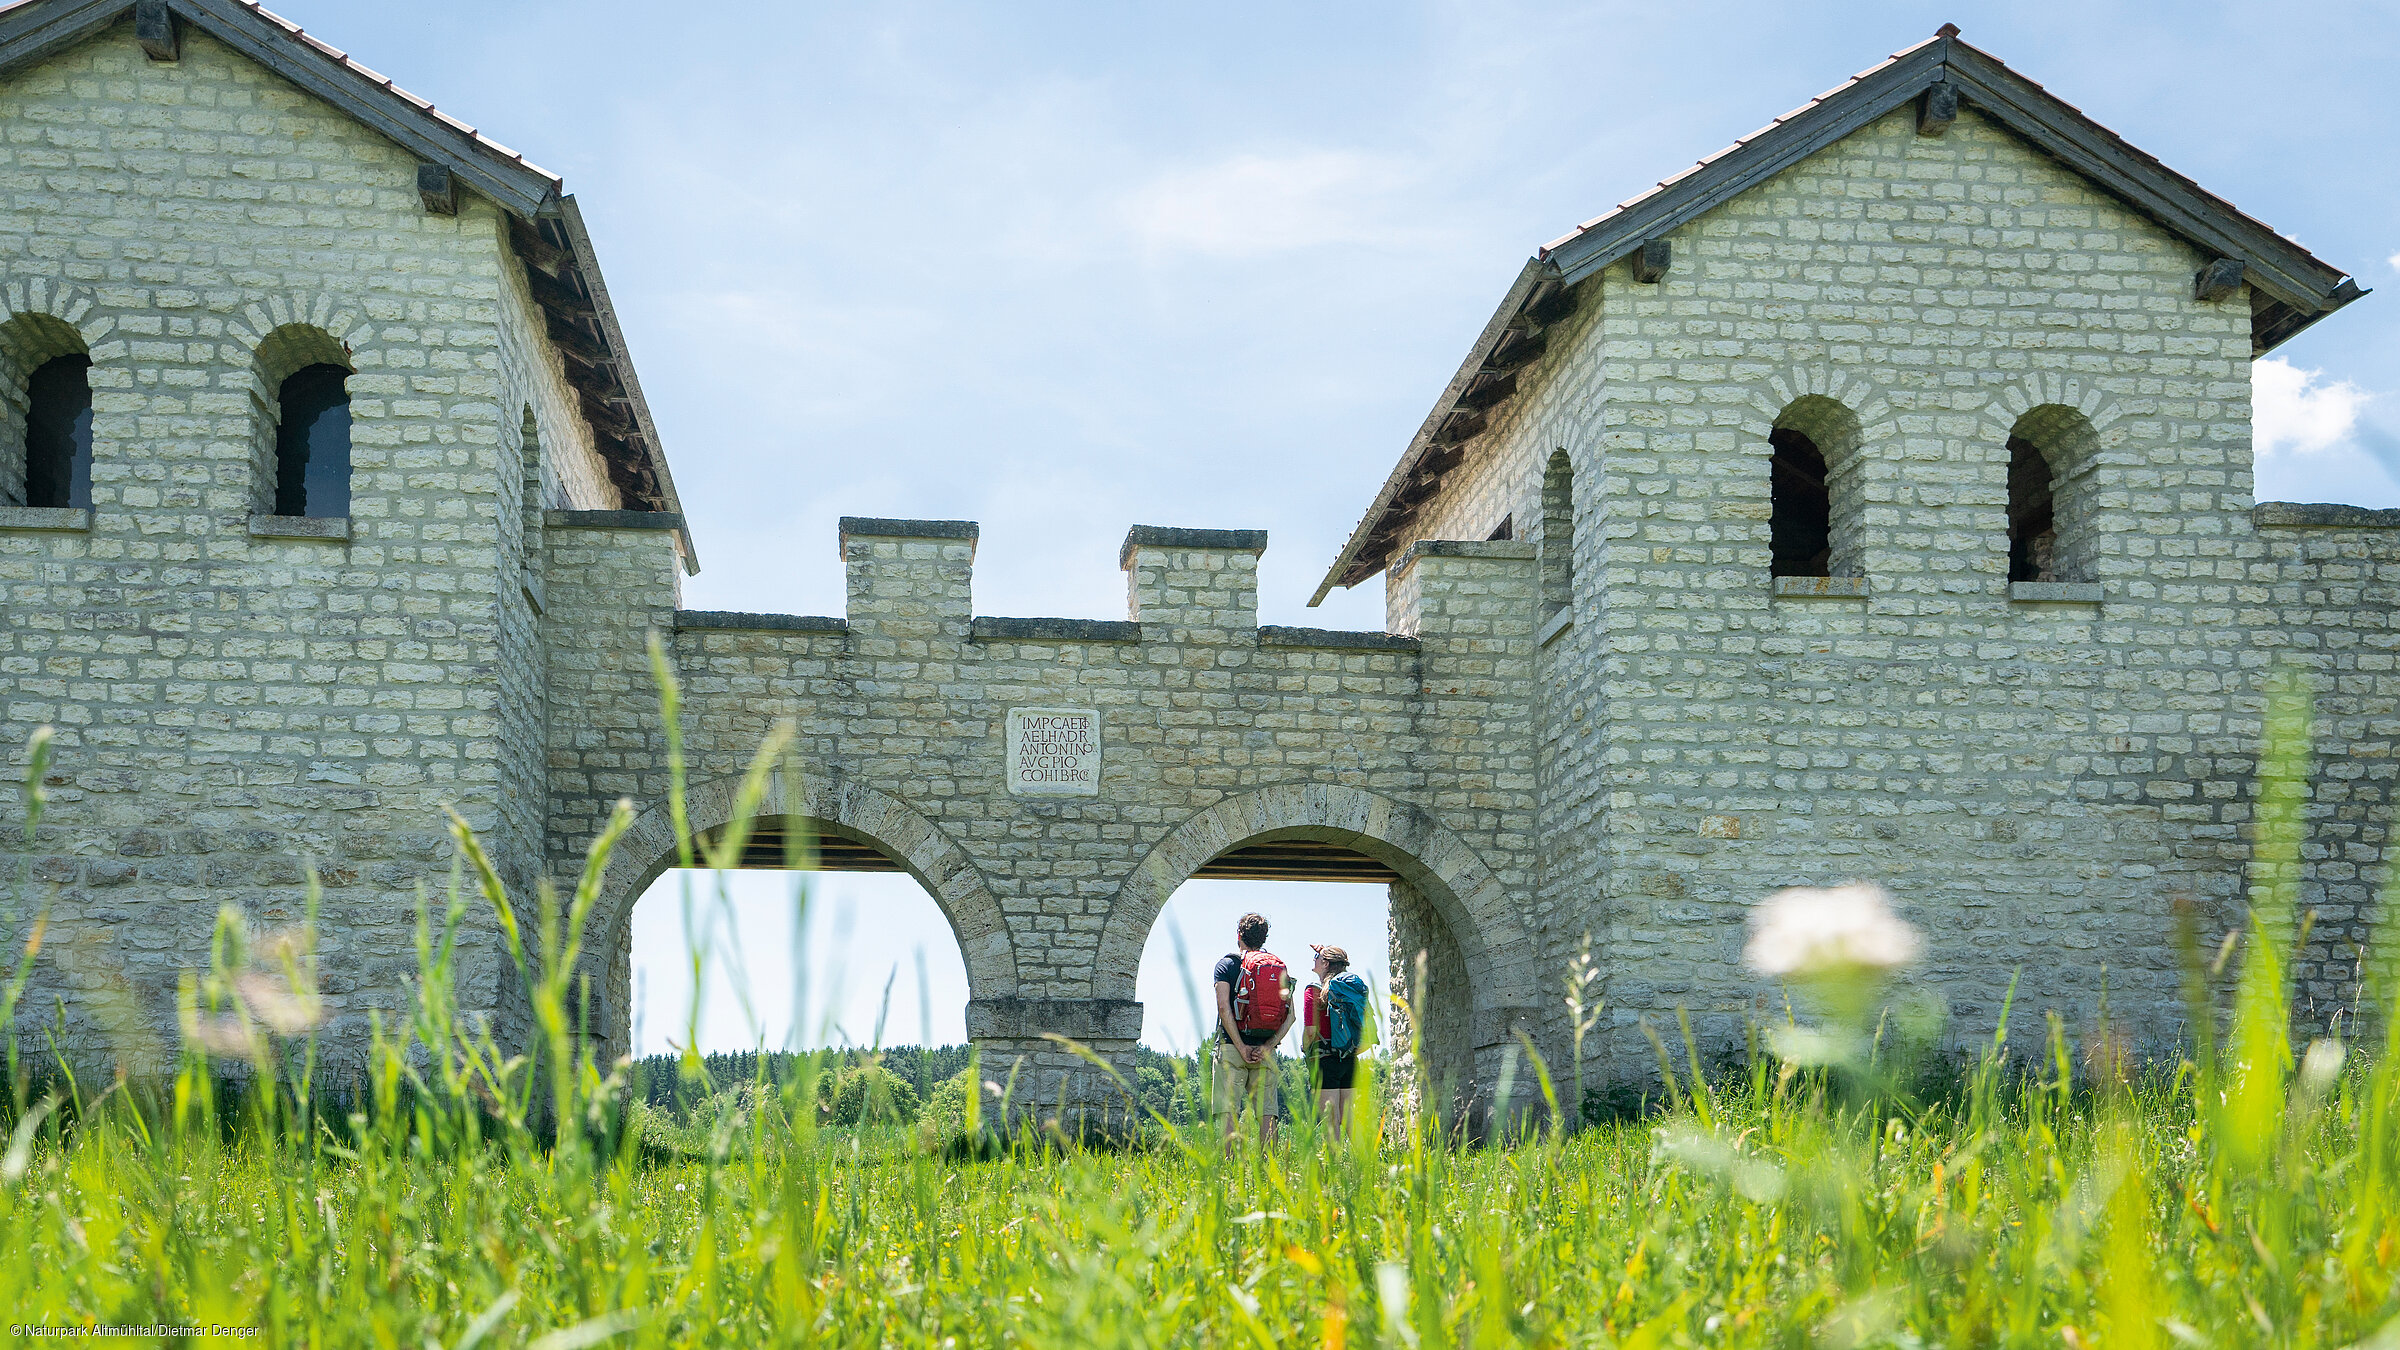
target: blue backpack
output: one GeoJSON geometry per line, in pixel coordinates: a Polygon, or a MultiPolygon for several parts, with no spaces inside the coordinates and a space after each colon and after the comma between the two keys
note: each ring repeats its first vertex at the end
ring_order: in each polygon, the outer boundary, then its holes
{"type": "Polygon", "coordinates": [[[1329,979],[1325,986],[1329,1027],[1327,1045],[1332,1054],[1354,1053],[1360,1046],[1369,996],[1365,982],[1353,973],[1345,971],[1329,979]]]}

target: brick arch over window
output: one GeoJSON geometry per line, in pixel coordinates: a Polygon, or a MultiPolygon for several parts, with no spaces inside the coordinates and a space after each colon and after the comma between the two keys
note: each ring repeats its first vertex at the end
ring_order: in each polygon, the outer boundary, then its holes
{"type": "MultiPolygon", "coordinates": [[[[2109,451],[2125,434],[2117,425],[2124,412],[2116,400],[2088,380],[2052,372],[2029,373],[1999,389],[1983,409],[1980,437],[2004,491],[2009,470],[2025,460],[2019,446],[2037,452],[2050,475],[2054,538],[2051,549],[2054,580],[2095,582],[2100,551],[2099,492],[2109,451]]],[[[2018,501],[2008,500],[2012,526],[2018,501]]]]}
{"type": "Polygon", "coordinates": [[[350,346],[325,327],[297,321],[277,327],[260,337],[252,348],[256,430],[253,436],[253,501],[256,512],[288,516],[348,516],[354,463],[347,382],[357,369],[350,346]],[[331,431],[311,436],[306,428],[329,407],[336,418],[331,431]]]}
{"type": "Polygon", "coordinates": [[[2052,403],[2031,408],[2014,421],[2007,436],[2011,580],[2085,582],[2097,580],[2100,434],[2086,414],[2076,407],[2052,403]]]}
{"type": "Polygon", "coordinates": [[[250,358],[259,379],[270,382],[255,392],[272,397],[274,384],[305,365],[321,361],[357,370],[379,363],[363,354],[369,343],[369,329],[362,315],[344,298],[322,293],[273,296],[245,307],[241,318],[228,326],[229,336],[239,343],[250,358]]]}
{"type": "Polygon", "coordinates": [[[1745,439],[1769,455],[1768,491],[1772,505],[1775,452],[1796,435],[1805,439],[1826,467],[1820,484],[1825,494],[1822,575],[1864,576],[1864,516],[1874,472],[1868,447],[1889,442],[1897,432],[1890,404],[1873,384],[1851,371],[1817,364],[1772,369],[1747,392],[1752,415],[1744,420],[1745,439]]]}
{"type": "MultiPolygon", "coordinates": [[[[1539,1017],[1533,1006],[1545,981],[1535,969],[1534,945],[1519,916],[1520,902],[1468,843],[1417,806],[1358,788],[1322,783],[1277,785],[1225,799],[1187,819],[1150,850],[1119,888],[1101,935],[1090,992],[1101,1000],[1132,999],[1142,952],[1168,898],[1206,862],[1242,844],[1302,839],[1339,844],[1389,865],[1403,879],[1392,887],[1396,930],[1411,927],[1402,906],[1420,904],[1439,922],[1425,945],[1457,960],[1459,978],[1440,981],[1420,1021],[1431,1079],[1470,1099],[1477,1097],[1496,1063],[1498,1047],[1539,1017]]],[[[1395,952],[1394,984],[1406,979],[1414,954],[1395,952]]]]}
{"type": "Polygon", "coordinates": [[[271,399],[290,376],[311,365],[334,365],[356,373],[355,356],[348,346],[325,329],[306,324],[291,324],[275,329],[263,337],[253,349],[253,357],[260,388],[271,399]]]}
{"type": "Polygon", "coordinates": [[[0,321],[36,316],[52,320],[72,330],[81,343],[77,350],[87,351],[99,345],[114,328],[114,319],[98,315],[95,297],[79,286],[36,279],[9,281],[0,285],[0,321]]]}
{"type": "MultiPolygon", "coordinates": [[[[771,784],[759,807],[758,820],[810,824],[820,831],[872,845],[910,874],[932,898],[950,924],[963,956],[971,999],[1010,998],[1019,992],[1014,947],[998,902],[977,866],[934,822],[888,793],[829,775],[805,774],[790,795],[781,780],[771,784]]],[[[630,918],[635,904],[652,883],[679,863],[675,829],[669,809],[663,802],[644,811],[617,844],[602,879],[601,894],[589,921],[590,945],[611,964],[595,974],[609,995],[602,1028],[617,1053],[626,1049],[630,1031],[630,918]]],[[[742,780],[728,777],[692,785],[687,792],[688,824],[698,838],[731,823],[742,780]]]]}
{"type": "Polygon", "coordinates": [[[65,360],[89,366],[95,346],[113,329],[113,320],[95,317],[93,299],[79,287],[23,280],[0,286],[0,506],[28,505],[34,466],[29,462],[28,423],[37,375],[53,362],[65,360]]]}
{"type": "Polygon", "coordinates": [[[1861,528],[1864,502],[1864,430],[1859,416],[1847,405],[1824,394],[1803,394],[1779,410],[1767,434],[1770,450],[1770,537],[1774,572],[1779,575],[1851,577],[1863,575],[1861,528]]]}

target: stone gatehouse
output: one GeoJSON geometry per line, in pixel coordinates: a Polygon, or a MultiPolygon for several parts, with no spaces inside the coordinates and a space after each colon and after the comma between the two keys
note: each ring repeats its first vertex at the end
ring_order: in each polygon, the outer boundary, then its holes
{"type": "MultiPolygon", "coordinates": [[[[1923,971],[1972,1034],[2016,977],[2019,1003],[2088,1021],[2105,986],[2113,1015],[2156,1037],[2180,1024],[2168,933],[2178,899],[2222,930],[2243,908],[2264,680],[2285,665],[2320,694],[2304,898],[2319,913],[2304,992],[2338,1001],[2382,874],[2400,690],[2390,626],[2400,513],[2252,502],[2249,361],[2362,293],[2349,279],[1944,30],[1537,252],[1502,300],[1324,583],[1387,578],[1387,632],[1330,632],[1257,623],[1258,532],[1135,526],[1124,541],[1128,613],[1115,620],[977,617],[971,522],[847,520],[839,544],[849,603],[839,618],[692,612],[678,594],[698,558],[588,235],[558,179],[243,0],[27,0],[0,15],[0,740],[55,727],[57,753],[18,925],[50,915],[30,1006],[60,1009],[69,1053],[153,1064],[174,1045],[171,993],[229,904],[272,926],[298,917],[304,868],[323,879],[322,959],[336,1053],[409,995],[417,895],[449,875],[441,806],[466,814],[517,887],[567,873],[618,798],[640,812],[609,870],[590,970],[603,1049],[626,1045],[629,908],[675,855],[647,643],[656,634],[684,687],[695,826],[722,826],[742,767],[773,725],[791,723],[798,775],[770,801],[771,834],[816,833],[825,865],[907,869],[941,904],[965,953],[974,1038],[1064,1072],[1045,1031],[1121,1052],[1138,1030],[1137,957],[1165,897],[1191,875],[1328,875],[1390,884],[1394,948],[1436,1076],[1471,1091],[1521,1030],[1563,1054],[1561,976],[1588,936],[1609,999],[1593,1072],[1645,1073],[1640,1021],[1688,1012],[1711,1045],[1731,1044],[1766,994],[1737,965],[1747,906],[1779,885],[1879,877],[1931,937],[1923,971]]],[[[511,1022],[504,959],[486,927],[468,934],[463,1002],[511,1022]]]]}

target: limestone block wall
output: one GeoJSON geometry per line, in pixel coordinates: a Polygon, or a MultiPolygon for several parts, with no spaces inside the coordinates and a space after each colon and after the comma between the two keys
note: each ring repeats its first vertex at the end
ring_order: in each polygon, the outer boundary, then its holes
{"type": "Polygon", "coordinates": [[[547,659],[539,628],[546,597],[545,510],[614,510],[622,504],[607,474],[562,361],[507,239],[507,222],[495,211],[488,216],[495,256],[511,260],[499,270],[495,405],[492,410],[497,498],[493,505],[498,577],[499,660],[494,668],[502,687],[501,833],[496,842],[498,855],[519,865],[509,879],[519,885],[529,882],[545,848],[547,659]]]}
{"type": "MultiPolygon", "coordinates": [[[[2297,955],[2296,1012],[2308,1025],[2324,1026],[2354,1004],[2362,972],[2371,986],[2394,976],[2361,963],[2376,946],[2375,927],[2387,917],[2379,901],[2390,881],[2390,835],[2400,764],[2393,759],[2400,728],[2400,634],[2395,633],[2394,611],[2400,607],[2400,511],[2269,503],[2254,510],[2257,546],[2272,566],[2257,569],[2271,585],[2241,587],[2239,597],[2273,659],[2305,674],[2314,696],[2314,749],[2297,904],[2315,916],[2309,944],[2297,955]],[[2263,614],[2256,610],[2262,589],[2270,602],[2263,614]]],[[[2204,839],[2225,864],[2238,855],[2221,820],[2204,839]]]]}
{"type": "MultiPolygon", "coordinates": [[[[93,511],[0,510],[0,743],[13,766],[35,725],[55,726],[58,748],[30,902],[53,918],[29,1007],[69,1000],[68,1052],[153,1065],[174,1049],[171,995],[179,972],[203,966],[220,906],[237,906],[264,930],[298,922],[304,866],[324,881],[323,966],[335,1058],[363,1041],[368,1009],[406,1004],[417,884],[442,884],[441,807],[453,804],[519,858],[537,846],[532,812],[510,829],[508,762],[532,754],[506,704],[526,689],[507,632],[520,569],[500,556],[517,477],[503,348],[539,343],[538,330],[508,338],[510,269],[497,209],[469,194],[454,218],[424,212],[413,158],[200,33],[187,31],[179,61],[149,62],[122,25],[10,77],[0,98],[0,329],[28,314],[62,325],[94,360],[93,511]],[[259,523],[258,445],[269,442],[278,367],[301,349],[340,354],[353,368],[353,504],[346,521],[259,523]]],[[[479,915],[462,996],[470,1008],[497,1008],[502,995],[479,915]]],[[[15,768],[0,786],[0,817],[16,818],[15,768]]]]}
{"type": "Polygon", "coordinates": [[[631,797],[643,816],[610,868],[601,982],[611,984],[609,1045],[623,1045],[627,920],[633,900],[674,858],[663,741],[640,647],[648,630],[667,640],[684,693],[695,829],[721,824],[741,770],[777,721],[793,724],[795,777],[779,788],[771,810],[877,846],[925,884],[959,935],[972,991],[969,1030],[992,1051],[1028,1055],[1042,1101],[1080,1068],[1038,1033],[1072,1034],[1109,1053],[1128,1051],[1141,1019],[1132,991],[1141,952],[1165,898],[1203,862],[1244,841],[1301,837],[1340,842],[1388,862],[1430,900],[1423,911],[1476,966],[1478,984],[1441,1012],[1465,1058],[1499,1046],[1539,982],[1529,919],[1534,861],[1529,547],[1493,544],[1435,551],[1411,566],[1411,633],[1335,633],[1258,626],[1254,601],[1260,532],[1135,528],[1123,549],[1130,613],[1124,621],[974,617],[970,597],[976,530],[966,522],[846,521],[842,547],[850,603],[842,619],[676,611],[671,536],[600,517],[550,519],[551,867],[564,870],[617,796],[631,797]],[[1101,717],[1103,767],[1095,796],[1012,796],[1003,778],[1009,708],[1091,708],[1101,717]]]}
{"type": "MultiPolygon", "coordinates": [[[[1599,476],[1600,354],[1596,337],[1602,283],[1596,279],[1577,288],[1576,310],[1547,329],[1544,353],[1516,375],[1520,395],[1496,407],[1488,429],[1465,447],[1462,462],[1446,476],[1441,494],[1424,506],[1421,527],[1429,540],[1484,541],[1503,519],[1541,577],[1542,593],[1517,615],[1534,633],[1531,722],[1536,743],[1538,865],[1533,920],[1545,972],[1539,996],[1525,1013],[1540,1045],[1561,1065],[1571,1053],[1563,1003],[1552,995],[1585,936],[1599,934],[1606,924],[1600,854],[1567,845],[1565,841],[1596,839],[1600,795],[1586,740],[1599,686],[1597,650],[1606,637],[1605,598],[1597,569],[1578,561],[1598,552],[1598,514],[1578,506],[1590,499],[1599,476]],[[1561,453],[1569,468],[1564,514],[1544,498],[1552,457],[1561,453]]],[[[1439,989],[1448,970],[1465,971],[1417,921],[1417,896],[1396,887],[1393,899],[1393,969],[1412,968],[1416,952],[1428,952],[1429,977],[1439,989]]],[[[1415,607],[1411,570],[1395,566],[1386,584],[1391,627],[1405,627],[1415,607]]]]}
{"type": "MultiPolygon", "coordinates": [[[[1608,799],[1593,853],[1603,859],[1618,1021],[1689,1005],[1717,1045],[1734,1044],[1740,1018],[1767,998],[1737,964],[1747,906],[1779,885],[1866,877],[1890,884],[1932,942],[1920,979],[1946,995],[1965,1035],[1988,1026],[2013,975],[2021,1004],[2088,1022],[2105,979],[2115,1015],[2153,1035],[2180,1024],[2167,907],[2181,893],[2227,923],[2240,876],[2191,855],[2175,756],[2256,733],[2255,667],[2245,634],[2215,616],[2204,580],[2232,564],[2249,502],[2247,305],[2192,301],[2192,250],[1978,118],[1963,114],[1945,138],[1920,137],[1905,112],[1884,119],[1675,234],[1676,269],[1658,286],[1606,274],[1597,334],[1605,410],[1596,498],[1610,637],[1589,758],[1599,761],[1608,799]],[[2014,591],[2006,576],[2006,438],[2023,412],[2070,408],[2096,430],[2094,602],[2014,591]],[[1804,399],[1837,404],[1860,430],[1835,500],[1857,584],[1778,587],[1767,574],[1768,429],[1804,399]]],[[[1610,1053],[1639,1060],[1647,1049],[1622,1026],[1610,1053]]]]}

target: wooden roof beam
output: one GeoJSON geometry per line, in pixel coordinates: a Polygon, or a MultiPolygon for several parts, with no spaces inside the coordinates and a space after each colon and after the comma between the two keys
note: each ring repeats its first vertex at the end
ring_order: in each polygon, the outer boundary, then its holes
{"type": "Polygon", "coordinates": [[[1511,329],[1487,359],[1487,368],[1498,371],[1512,371],[1532,362],[1546,351],[1546,336],[1543,330],[1529,326],[1511,329]]]}
{"type": "Polygon", "coordinates": [[[2224,300],[2236,294],[2241,288],[2244,278],[2244,264],[2239,258],[2221,257],[2209,262],[2197,272],[2194,283],[2194,299],[2202,303],[2210,303],[2224,300]]]}
{"type": "Polygon", "coordinates": [[[1959,108],[1959,93],[1956,85],[1944,81],[1930,85],[1919,100],[1917,130],[1920,136],[1936,138],[1942,137],[1956,120],[1959,108]]]}
{"type": "Polygon", "coordinates": [[[611,363],[617,358],[597,340],[584,332],[568,317],[545,308],[546,326],[549,337],[563,350],[573,354],[592,364],[611,363]]]}
{"type": "Polygon", "coordinates": [[[527,269],[526,279],[536,301],[559,317],[581,318],[595,314],[596,309],[591,300],[570,284],[537,269],[527,269]]]}
{"type": "Polygon", "coordinates": [[[1516,377],[1514,372],[1487,370],[1478,376],[1458,400],[1459,406],[1474,410],[1486,409],[1504,401],[1516,393],[1516,377]]]}
{"type": "Polygon", "coordinates": [[[553,243],[544,236],[538,226],[511,215],[509,221],[511,243],[522,259],[531,267],[553,274],[560,274],[573,269],[573,260],[571,252],[553,243]]]}
{"type": "Polygon", "coordinates": [[[1654,238],[1642,242],[1630,255],[1633,280],[1641,284],[1658,284],[1672,268],[1672,240],[1665,238],[1654,238]]]}
{"type": "Polygon", "coordinates": [[[149,60],[157,62],[176,62],[180,55],[180,32],[178,23],[166,0],[137,0],[134,10],[136,40],[149,60]]]}
{"type": "Polygon", "coordinates": [[[1453,445],[1470,439],[1484,430],[1488,419],[1483,410],[1461,409],[1452,413],[1444,422],[1434,440],[1434,445],[1453,445]]]}
{"type": "Polygon", "coordinates": [[[444,216],[456,216],[458,208],[457,187],[450,169],[444,165],[432,163],[420,163],[417,173],[417,185],[423,207],[428,214],[444,216]]]}

